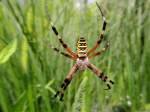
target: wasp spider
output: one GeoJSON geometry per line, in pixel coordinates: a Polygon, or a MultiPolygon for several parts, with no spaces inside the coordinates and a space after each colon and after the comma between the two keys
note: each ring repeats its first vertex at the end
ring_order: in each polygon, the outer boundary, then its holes
{"type": "MultiPolygon", "coordinates": [[[[74,74],[79,70],[79,71],[83,71],[87,68],[88,68],[96,74],[101,80],[105,82],[107,86],[107,90],[111,89],[111,84],[115,84],[114,83],[111,79],[110,81],[107,76],[99,69],[93,64],[89,62],[89,58],[90,59],[101,54],[106,51],[109,47],[109,45],[108,41],[104,48],[100,51],[99,52],[95,52],[96,50],[100,45],[104,37],[104,32],[106,28],[106,24],[107,24],[105,17],[100,7],[96,1],[96,4],[98,8],[101,13],[103,21],[102,31],[99,36],[97,41],[93,48],[92,48],[88,50],[87,47],[87,43],[84,37],[80,37],[77,42],[77,52],[73,52],[68,46],[62,39],[62,38],[59,34],[59,33],[53,23],[51,21],[51,26],[52,30],[54,33],[58,38],[60,43],[66,51],[67,52],[61,52],[59,49],[52,46],[51,47],[54,51],[58,52],[66,57],[67,57],[75,61],[77,61],[76,62],[71,69],[65,79],[61,86],[60,90],[56,92],[55,96],[54,97],[60,96],[60,100],[63,100],[64,92],[65,91],[67,87],[70,83],[73,78],[74,74]]],[[[51,18],[49,14],[48,13],[48,8],[47,6],[46,10],[49,20],[50,22],[51,20],[51,18]]]]}

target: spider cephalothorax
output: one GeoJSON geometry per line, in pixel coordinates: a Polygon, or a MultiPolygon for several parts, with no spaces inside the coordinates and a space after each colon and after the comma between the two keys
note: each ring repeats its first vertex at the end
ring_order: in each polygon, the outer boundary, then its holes
{"type": "MultiPolygon", "coordinates": [[[[115,84],[114,83],[111,79],[110,81],[107,76],[99,69],[96,66],[89,62],[89,58],[90,59],[94,57],[99,55],[107,50],[109,46],[109,45],[108,41],[106,45],[101,51],[97,52],[96,51],[97,47],[98,48],[104,37],[104,32],[106,28],[106,24],[107,24],[106,20],[102,12],[100,7],[96,1],[97,6],[102,14],[103,22],[102,32],[101,32],[97,41],[93,48],[92,48],[88,50],[87,47],[87,43],[84,37],[80,37],[76,43],[77,51],[76,53],[71,50],[68,46],[62,39],[53,23],[51,21],[51,26],[53,31],[58,38],[61,45],[66,49],[67,53],[63,52],[62,52],[57,48],[51,46],[51,48],[63,55],[75,61],[77,61],[76,62],[69,72],[62,85],[61,86],[61,90],[56,92],[55,96],[56,98],[59,94],[60,96],[60,100],[62,100],[64,95],[64,91],[65,91],[67,87],[70,83],[73,78],[74,74],[79,70],[79,71],[83,71],[87,68],[88,68],[94,72],[100,79],[106,83],[107,87],[107,89],[105,90],[111,89],[111,84],[115,84]]],[[[49,15],[47,10],[47,15],[48,15],[50,22],[51,20],[50,15],[49,15]]]]}

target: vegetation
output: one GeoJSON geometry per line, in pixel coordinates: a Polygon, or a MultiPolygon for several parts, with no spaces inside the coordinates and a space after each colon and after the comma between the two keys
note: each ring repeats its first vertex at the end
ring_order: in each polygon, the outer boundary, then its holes
{"type": "MultiPolygon", "coordinates": [[[[150,22],[149,14],[150,8],[150,0],[98,0],[98,3],[101,5],[108,22],[108,24],[104,39],[99,50],[104,46],[107,41],[110,41],[110,49],[100,56],[90,61],[99,68],[112,79],[114,80],[115,84],[110,91],[106,91],[103,89],[107,86],[89,70],[87,70],[83,73],[78,72],[65,92],[64,102],[60,102],[58,99],[54,99],[53,97],[55,93],[59,88],[65,77],[75,62],[71,61],[63,56],[56,53],[56,52],[49,48],[49,44],[53,45],[63,51],[64,50],[60,45],[57,39],[50,28],[48,19],[45,12],[45,0],[0,0],[0,80],[0,112],[146,112],[150,111],[150,50],[150,40],[149,36],[150,22]]],[[[95,2],[89,3],[93,0],[82,0],[78,1],[72,0],[47,0],[47,3],[51,17],[63,38],[74,51],[76,50],[76,41],[79,36],[83,36],[87,39],[89,48],[94,45],[101,30],[102,24],[102,19],[96,6],[95,2]]]]}

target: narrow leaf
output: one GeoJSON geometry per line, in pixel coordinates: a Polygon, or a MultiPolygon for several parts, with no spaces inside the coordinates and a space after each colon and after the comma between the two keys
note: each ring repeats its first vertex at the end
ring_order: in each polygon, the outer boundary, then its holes
{"type": "Polygon", "coordinates": [[[83,107],[85,102],[85,94],[86,90],[85,92],[86,84],[88,79],[89,78],[85,77],[84,78],[80,85],[76,95],[75,98],[75,100],[73,106],[73,112],[85,112],[83,107]]]}
{"type": "Polygon", "coordinates": [[[0,51],[0,64],[2,64],[9,60],[9,59],[13,54],[16,50],[17,46],[17,39],[15,39],[11,42],[4,48],[0,51]]]}
{"type": "Polygon", "coordinates": [[[23,38],[21,49],[21,59],[22,67],[25,72],[27,72],[28,64],[28,46],[29,48],[28,43],[26,39],[27,38],[23,38]]]}

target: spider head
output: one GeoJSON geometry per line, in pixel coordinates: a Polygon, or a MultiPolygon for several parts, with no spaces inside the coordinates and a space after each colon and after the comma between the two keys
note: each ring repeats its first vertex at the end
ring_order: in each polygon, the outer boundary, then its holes
{"type": "Polygon", "coordinates": [[[77,53],[79,58],[83,58],[87,57],[87,43],[84,37],[80,37],[79,39],[78,37],[77,44],[77,53]]]}

